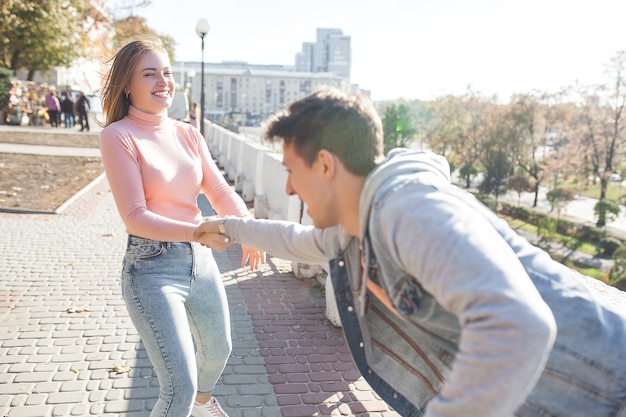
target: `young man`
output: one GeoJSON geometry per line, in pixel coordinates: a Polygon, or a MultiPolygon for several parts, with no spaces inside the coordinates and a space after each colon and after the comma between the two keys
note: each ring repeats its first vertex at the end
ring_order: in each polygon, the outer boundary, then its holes
{"type": "Polygon", "coordinates": [[[403,416],[462,417],[558,416],[563,417],[626,417],[626,313],[617,311],[590,291],[579,274],[552,260],[547,254],[517,235],[508,225],[468,193],[452,185],[446,159],[430,153],[397,149],[384,158],[381,120],[368,100],[325,89],[292,104],[285,112],[276,116],[267,126],[267,137],[283,140],[283,163],[289,173],[285,191],[306,203],[314,227],[279,221],[228,218],[208,220],[195,231],[208,244],[223,250],[224,235],[243,244],[262,249],[275,256],[311,263],[328,263],[346,339],[359,370],[376,392],[403,416]]]}

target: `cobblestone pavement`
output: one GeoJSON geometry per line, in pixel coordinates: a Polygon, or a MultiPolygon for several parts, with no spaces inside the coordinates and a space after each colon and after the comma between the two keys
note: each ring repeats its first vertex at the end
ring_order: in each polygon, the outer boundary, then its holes
{"type": "MultiPolygon", "coordinates": [[[[147,416],[158,395],[157,379],[142,344],[127,315],[120,293],[118,279],[126,237],[105,178],[101,178],[57,215],[43,215],[0,213],[0,416],[17,417],[72,416],[147,416]]],[[[272,257],[260,272],[240,268],[240,247],[234,246],[215,256],[221,269],[229,298],[232,318],[233,351],[224,373],[214,393],[231,417],[360,416],[397,416],[372,391],[355,368],[340,330],[332,326],[324,316],[325,300],[316,280],[298,280],[293,276],[289,262],[272,257]]]]}

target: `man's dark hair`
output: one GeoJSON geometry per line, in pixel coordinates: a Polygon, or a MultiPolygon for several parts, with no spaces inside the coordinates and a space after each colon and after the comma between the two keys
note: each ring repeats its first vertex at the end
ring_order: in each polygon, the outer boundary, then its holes
{"type": "Polygon", "coordinates": [[[346,94],[334,88],[324,88],[291,104],[286,110],[274,116],[265,126],[265,136],[271,141],[278,139],[289,145],[295,145],[296,152],[311,166],[317,157],[319,151],[324,149],[336,155],[342,162],[348,171],[356,175],[366,176],[383,157],[383,131],[381,121],[371,101],[364,96],[353,94],[346,94]]]}

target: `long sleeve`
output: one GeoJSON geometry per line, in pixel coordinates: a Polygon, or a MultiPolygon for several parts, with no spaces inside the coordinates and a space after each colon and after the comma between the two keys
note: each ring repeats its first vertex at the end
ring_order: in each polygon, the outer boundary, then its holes
{"type": "Polygon", "coordinates": [[[324,265],[332,258],[333,249],[339,245],[339,231],[338,227],[327,229],[319,229],[312,226],[302,225],[297,223],[279,220],[249,219],[237,219],[227,218],[224,225],[227,235],[248,246],[259,248],[271,255],[284,259],[301,262],[324,265]]]}
{"type": "Polygon", "coordinates": [[[491,417],[512,416],[533,388],[545,365],[556,334],[556,327],[552,313],[538,292],[515,253],[492,225],[476,210],[458,199],[432,187],[417,185],[398,193],[387,201],[375,227],[378,231],[373,238],[381,239],[381,244],[391,249],[391,261],[399,265],[408,276],[414,277],[422,288],[434,297],[441,306],[458,317],[461,331],[457,355],[450,374],[442,391],[430,401],[426,416],[431,417],[491,417]]]}
{"type": "Polygon", "coordinates": [[[120,215],[126,226],[128,233],[152,239],[167,241],[192,241],[195,228],[202,220],[201,212],[197,206],[197,197],[202,188],[219,213],[242,216],[247,213],[245,204],[226,182],[213,161],[201,135],[190,126],[170,120],[165,114],[149,115],[131,107],[128,117],[110,125],[101,132],[100,147],[107,177],[120,215]]]}
{"type": "Polygon", "coordinates": [[[203,177],[201,187],[212,206],[220,216],[232,215],[238,217],[244,217],[251,216],[243,200],[226,181],[218,168],[209,152],[208,147],[205,141],[201,139],[200,144],[200,158],[202,162],[203,177]]]}

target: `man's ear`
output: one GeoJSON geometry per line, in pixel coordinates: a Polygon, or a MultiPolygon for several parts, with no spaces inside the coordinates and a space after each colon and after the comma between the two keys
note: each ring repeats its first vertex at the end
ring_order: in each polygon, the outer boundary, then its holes
{"type": "Polygon", "coordinates": [[[323,149],[318,152],[320,168],[325,178],[331,178],[335,175],[337,168],[335,156],[330,151],[323,149]]]}

